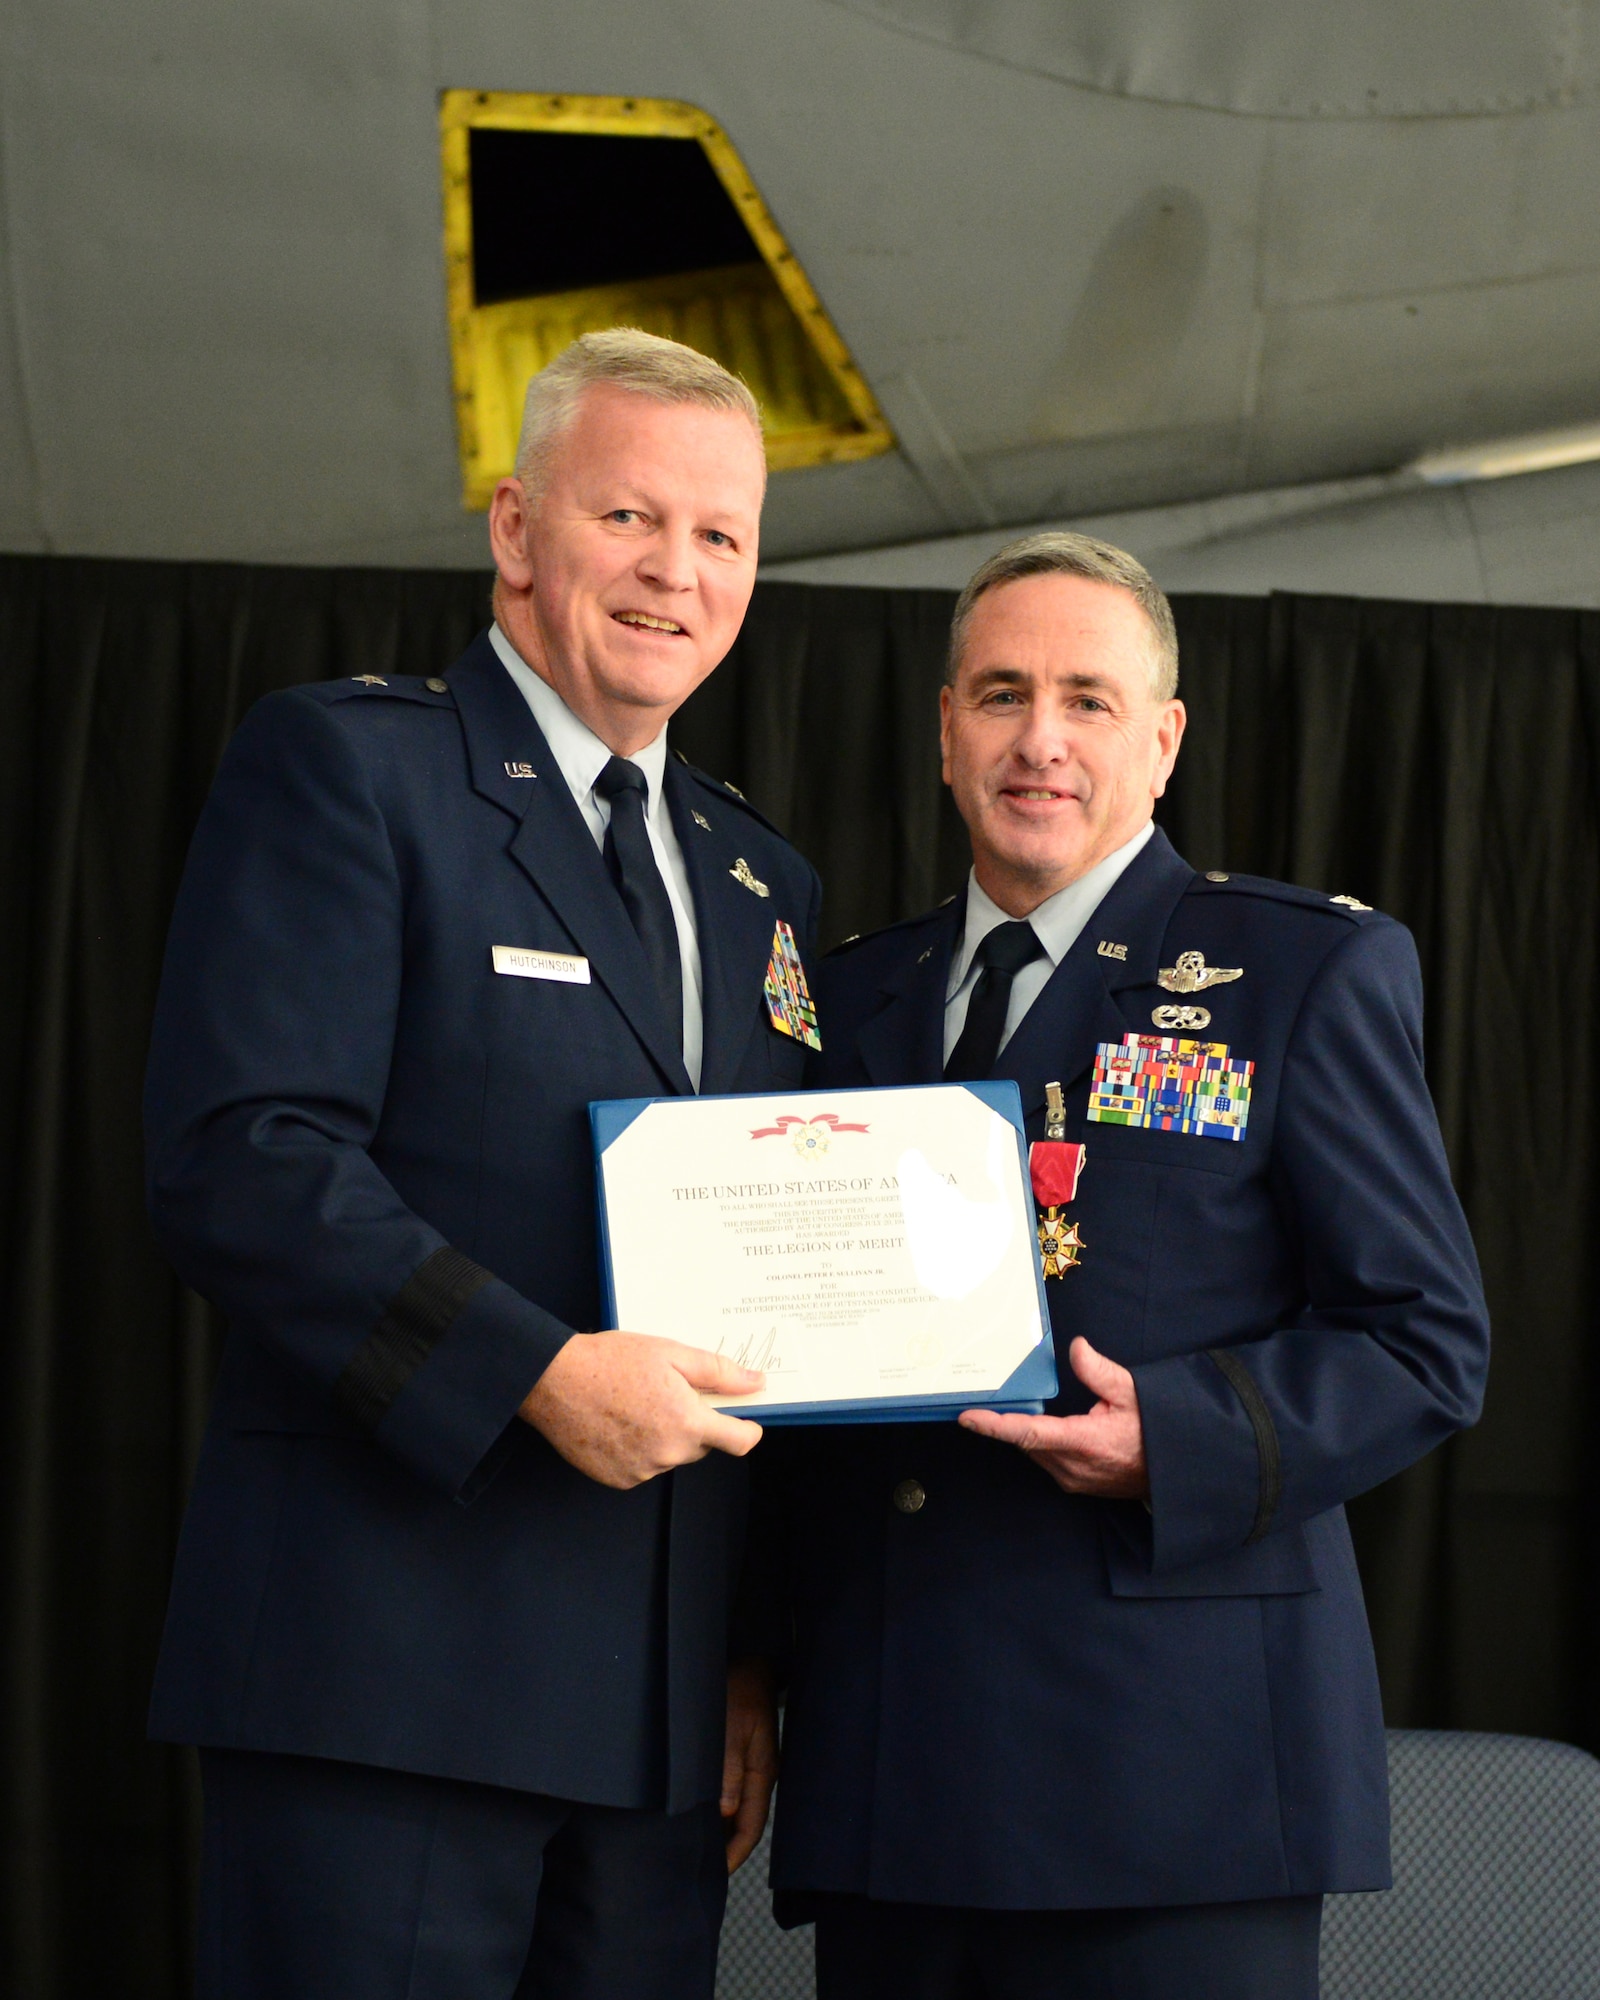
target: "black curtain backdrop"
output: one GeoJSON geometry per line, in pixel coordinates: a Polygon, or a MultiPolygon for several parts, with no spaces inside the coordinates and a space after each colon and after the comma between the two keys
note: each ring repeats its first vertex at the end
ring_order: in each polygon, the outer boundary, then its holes
{"type": "MultiPolygon", "coordinates": [[[[211,1311],[178,1285],[152,1247],[140,1203],[139,1083],[167,916],[192,825],[229,732],[254,698],[280,685],[340,674],[440,671],[487,618],[486,579],[471,574],[261,569],[0,557],[0,1284],[6,1304],[0,1379],[0,1989],[29,2000],[174,2000],[187,1991],[197,1799],[189,1754],[145,1745],[142,1720],[171,1557],[218,1339],[211,1311]]],[[[1190,734],[1162,819],[1189,860],[1357,895],[1413,927],[1428,983],[1429,1074],[1487,1278],[1498,1346],[1484,1424],[1354,1508],[1391,1723],[1537,1733],[1599,1747],[1594,1504],[1585,1446],[1594,1424],[1595,1055],[1600,899],[1600,614],[1278,597],[1178,600],[1190,734]]],[[[935,701],[950,594],[762,585],[736,651],[673,725],[689,757],[737,783],[817,861],[827,887],[830,939],[927,907],[962,879],[964,841],[938,780],[935,701]]]]}

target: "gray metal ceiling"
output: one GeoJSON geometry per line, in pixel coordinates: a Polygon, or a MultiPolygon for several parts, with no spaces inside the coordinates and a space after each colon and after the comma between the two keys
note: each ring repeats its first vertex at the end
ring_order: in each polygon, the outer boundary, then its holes
{"type": "Polygon", "coordinates": [[[1318,4],[1296,0],[1273,6],[1242,6],[1235,0],[925,0],[835,0],[886,25],[1021,69],[1115,94],[1252,115],[1349,119],[1543,111],[1564,108],[1594,82],[1594,50],[1584,39],[1584,10],[1570,0],[1453,0],[1447,5],[1318,4]]]}
{"type": "Polygon", "coordinates": [[[104,553],[411,564],[481,562],[482,522],[459,508],[444,311],[435,108],[446,85],[680,97],[708,109],[728,129],[882,402],[903,446],[894,457],[778,477],[768,511],[768,555],[799,555],[1378,471],[1431,446],[1600,417],[1600,121],[1595,0],[863,0],[268,0],[251,7],[173,0],[0,0],[0,546],[104,553]]]}
{"type": "MultiPolygon", "coordinates": [[[[1600,464],[1594,463],[1514,478],[1431,488],[1385,474],[1083,517],[1063,523],[1133,551],[1168,592],[1270,593],[1275,590],[1427,601],[1600,608],[1600,464]]],[[[1012,527],[772,563],[763,572],[772,580],[959,590],[979,564],[1017,533],[1012,527]]]]}

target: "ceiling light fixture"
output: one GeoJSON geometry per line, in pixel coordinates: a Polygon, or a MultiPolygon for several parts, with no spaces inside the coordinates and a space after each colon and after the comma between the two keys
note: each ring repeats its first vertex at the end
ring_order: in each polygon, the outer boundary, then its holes
{"type": "Polygon", "coordinates": [[[1408,469],[1428,484],[1450,484],[1537,472],[1600,460],[1600,422],[1421,454],[1408,469]]]}

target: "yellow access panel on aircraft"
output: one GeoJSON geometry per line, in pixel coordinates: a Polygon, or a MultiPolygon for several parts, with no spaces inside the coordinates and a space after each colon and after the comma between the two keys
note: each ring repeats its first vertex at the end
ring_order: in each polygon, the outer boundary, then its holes
{"type": "Polygon", "coordinates": [[[669,100],[451,90],[441,100],[445,246],[455,396],[465,506],[485,509],[497,480],[512,471],[527,381],[580,333],[630,324],[693,346],[742,376],[762,406],[768,462],[774,470],[864,458],[892,449],[895,441],[874,397],[728,138],[716,121],[694,106],[669,100]],[[624,222],[664,176],[674,184],[664,226],[628,245],[624,222]],[[510,146],[494,134],[546,135],[593,142],[587,148],[510,146]],[[604,207],[604,190],[637,163],[626,200],[604,207]],[[633,142],[690,141],[685,147],[632,151],[633,142]],[[540,227],[541,172],[549,226],[540,227]],[[531,210],[517,201],[518,188],[533,195],[531,210]],[[691,268],[662,268],[688,256],[691,268]],[[586,221],[585,200],[601,203],[586,221]]]}

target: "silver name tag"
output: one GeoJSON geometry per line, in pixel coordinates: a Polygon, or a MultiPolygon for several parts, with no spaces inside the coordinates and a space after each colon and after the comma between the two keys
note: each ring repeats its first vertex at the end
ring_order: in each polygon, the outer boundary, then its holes
{"type": "Polygon", "coordinates": [[[498,945],[492,947],[493,969],[499,974],[577,984],[589,984],[591,980],[589,960],[583,956],[498,945]]]}

